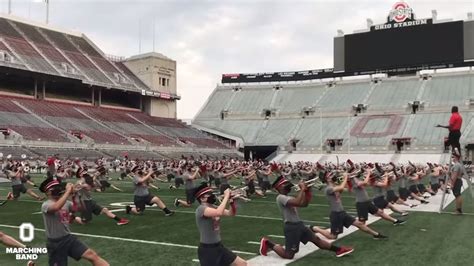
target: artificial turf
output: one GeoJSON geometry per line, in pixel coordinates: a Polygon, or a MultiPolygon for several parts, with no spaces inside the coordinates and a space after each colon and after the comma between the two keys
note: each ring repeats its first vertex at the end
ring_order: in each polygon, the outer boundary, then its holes
{"type": "MultiPolygon", "coordinates": [[[[346,245],[353,245],[357,250],[346,258],[336,259],[333,254],[325,251],[317,251],[295,262],[294,265],[311,265],[322,264],[401,265],[474,265],[474,240],[474,216],[470,215],[459,217],[448,214],[424,213],[411,212],[406,225],[397,227],[382,221],[376,222],[372,227],[388,235],[390,239],[386,241],[375,241],[361,232],[357,232],[336,242],[346,245]]],[[[114,212],[118,215],[130,219],[130,224],[118,227],[114,221],[103,216],[95,216],[89,225],[71,225],[72,232],[94,235],[117,237],[136,240],[153,241],[153,243],[142,243],[113,239],[108,239],[86,236],[79,236],[80,240],[95,250],[112,265],[197,265],[197,252],[195,248],[199,243],[199,236],[195,223],[194,211],[197,203],[191,208],[177,208],[178,212],[173,217],[167,217],[156,207],[147,209],[142,216],[127,215],[122,211],[114,212]],[[164,243],[185,245],[189,247],[168,246],[164,243]]],[[[221,235],[224,243],[229,249],[246,252],[238,255],[246,259],[257,256],[258,245],[247,242],[258,242],[263,235],[283,235],[283,226],[280,213],[275,203],[275,194],[271,193],[265,198],[252,197],[252,202],[241,203],[238,212],[241,216],[221,219],[221,235]]],[[[6,225],[18,226],[23,222],[31,222],[36,228],[44,229],[40,208],[41,203],[24,194],[18,201],[8,203],[0,207],[0,230],[18,239],[18,230],[1,226],[6,225]]],[[[129,181],[111,181],[125,192],[117,192],[110,189],[103,193],[94,193],[93,197],[101,205],[110,209],[123,209],[123,207],[111,206],[112,203],[133,201],[133,184],[129,181]]],[[[310,206],[299,210],[300,217],[310,223],[328,226],[329,209],[325,197],[317,190],[310,206]]],[[[168,190],[168,183],[160,183],[161,190],[149,189],[154,194],[160,196],[170,209],[176,209],[172,204],[175,197],[184,197],[184,189],[168,190]]],[[[13,255],[6,255],[0,246],[0,265],[26,265],[25,261],[17,262],[13,255]]],[[[354,212],[354,200],[351,194],[343,194],[342,202],[349,213],[354,212]]],[[[45,247],[45,233],[36,231],[34,240],[30,245],[34,247],[45,247]]],[[[466,195],[466,212],[474,213],[472,202],[466,195]]],[[[47,256],[41,256],[37,265],[47,265],[47,256]]],[[[10,187],[0,187],[0,194],[3,199],[10,187]]],[[[85,261],[75,262],[70,258],[70,265],[88,265],[85,261]]],[[[38,184],[43,177],[35,175],[34,179],[38,184]]],[[[282,243],[284,239],[274,239],[282,243]]],[[[118,176],[112,173],[113,180],[118,176]]]]}

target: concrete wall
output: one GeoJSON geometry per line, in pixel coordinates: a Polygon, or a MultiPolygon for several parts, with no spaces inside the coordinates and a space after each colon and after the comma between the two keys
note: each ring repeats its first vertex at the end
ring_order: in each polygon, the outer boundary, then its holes
{"type": "MultiPolygon", "coordinates": [[[[154,91],[165,92],[173,94],[177,94],[177,70],[176,61],[173,60],[159,53],[149,53],[135,56],[128,59],[123,63],[148,86],[154,91]]],[[[177,109],[175,100],[164,100],[155,98],[145,97],[144,102],[144,109],[149,115],[171,118],[176,118],[177,109]]]]}

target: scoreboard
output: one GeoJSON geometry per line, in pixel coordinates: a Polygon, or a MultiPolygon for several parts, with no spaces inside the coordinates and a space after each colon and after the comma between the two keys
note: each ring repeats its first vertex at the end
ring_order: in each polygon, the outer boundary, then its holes
{"type": "Polygon", "coordinates": [[[464,61],[464,44],[463,21],[449,22],[434,24],[429,20],[424,20],[421,25],[417,25],[401,27],[396,24],[388,24],[376,26],[372,26],[370,31],[366,32],[346,35],[344,37],[344,71],[348,72],[352,72],[372,70],[378,71],[396,68],[430,65],[445,63],[446,64],[460,62],[464,61]]]}

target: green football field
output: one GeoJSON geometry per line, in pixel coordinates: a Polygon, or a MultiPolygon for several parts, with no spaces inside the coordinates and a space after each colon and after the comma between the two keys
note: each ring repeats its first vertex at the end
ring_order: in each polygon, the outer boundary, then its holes
{"type": "MultiPolygon", "coordinates": [[[[453,265],[474,265],[474,210],[473,201],[469,193],[465,191],[465,216],[455,216],[449,213],[453,211],[453,204],[446,208],[446,214],[411,212],[405,225],[396,227],[387,222],[379,221],[370,226],[390,237],[387,241],[377,241],[365,234],[358,231],[337,241],[336,244],[353,246],[356,250],[351,255],[337,259],[332,252],[317,251],[292,263],[292,265],[453,265]]],[[[199,237],[195,223],[194,211],[196,205],[192,208],[177,207],[175,216],[165,217],[163,212],[155,207],[148,208],[142,216],[126,215],[120,204],[133,201],[133,186],[131,181],[110,181],[125,192],[116,192],[110,189],[106,193],[94,193],[94,199],[101,205],[130,220],[129,225],[117,226],[114,221],[103,216],[95,216],[89,225],[71,225],[73,233],[78,233],[79,239],[95,250],[112,265],[198,265],[196,248],[199,242],[199,237]]],[[[265,235],[272,235],[275,241],[283,244],[282,234],[283,225],[275,200],[275,194],[273,193],[264,198],[253,197],[251,202],[240,203],[237,217],[221,219],[221,228],[223,243],[243,258],[248,259],[257,256],[259,239],[265,235]]],[[[9,202],[0,208],[0,230],[18,239],[18,226],[24,222],[31,222],[36,228],[35,239],[30,245],[34,247],[45,247],[44,227],[40,210],[41,203],[35,201],[27,195],[22,195],[19,201],[9,202]]],[[[315,191],[311,206],[299,210],[300,216],[308,223],[328,227],[328,208],[326,199],[319,191],[315,191]]],[[[161,197],[170,209],[176,209],[172,204],[176,197],[184,197],[184,189],[168,190],[168,183],[160,183],[161,190],[149,189],[152,193],[161,197]]],[[[0,247],[0,265],[26,265],[26,262],[15,261],[14,255],[6,254],[4,247],[0,247]]],[[[347,212],[354,215],[354,198],[346,192],[342,199],[347,212]]],[[[3,186],[0,190],[0,195],[3,200],[10,188],[3,186]]],[[[37,265],[47,265],[47,256],[41,256],[37,265]]],[[[77,263],[70,259],[70,265],[88,265],[85,261],[77,263]]],[[[33,179],[39,184],[41,177],[37,176],[33,179]]]]}

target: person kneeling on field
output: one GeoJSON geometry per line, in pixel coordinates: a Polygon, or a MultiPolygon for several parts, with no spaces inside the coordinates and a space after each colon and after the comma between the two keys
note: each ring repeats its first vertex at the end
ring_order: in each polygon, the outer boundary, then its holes
{"type": "Polygon", "coordinates": [[[41,210],[45,226],[45,230],[47,238],[47,245],[49,260],[49,265],[56,265],[64,266],[68,264],[68,256],[78,260],[84,258],[96,266],[105,266],[110,264],[102,258],[93,250],[89,248],[74,236],[70,233],[69,225],[71,218],[70,214],[73,210],[73,205],[71,201],[68,201],[68,197],[73,193],[73,184],[65,184],[65,187],[56,180],[49,178],[42,182],[39,190],[47,195],[48,200],[41,205],[41,210]]]}
{"type": "Polygon", "coordinates": [[[328,239],[337,239],[339,234],[343,233],[343,227],[349,228],[351,225],[355,226],[365,233],[372,235],[374,239],[383,239],[387,238],[387,237],[375,231],[345,212],[341,200],[341,194],[346,186],[347,185],[348,175],[349,174],[345,173],[342,180],[341,184],[336,184],[337,180],[337,176],[332,174],[326,174],[323,180],[328,184],[324,191],[329,202],[331,212],[330,215],[330,221],[331,227],[330,231],[321,228],[317,226],[313,226],[311,229],[315,232],[319,233],[328,239]]]}
{"type": "Polygon", "coordinates": [[[149,174],[145,174],[139,166],[134,166],[131,171],[133,174],[133,182],[135,187],[134,194],[134,203],[135,207],[126,206],[126,213],[129,214],[130,212],[134,214],[143,214],[145,210],[146,205],[153,206],[151,205],[155,204],[161,209],[162,209],[166,216],[170,216],[174,214],[174,211],[170,211],[159,197],[150,194],[148,188],[150,180],[154,172],[149,170],[149,174]]]}
{"type": "Polygon", "coordinates": [[[279,176],[271,186],[280,194],[276,198],[276,202],[283,216],[285,240],[285,247],[282,246],[273,242],[266,237],[263,237],[260,242],[260,254],[266,256],[268,251],[272,250],[282,258],[287,259],[293,259],[295,254],[299,251],[300,242],[304,244],[311,242],[321,249],[329,250],[335,252],[337,257],[341,257],[346,255],[352,253],[354,249],[350,247],[339,247],[319,238],[312,230],[303,224],[297,212],[297,207],[307,207],[312,196],[310,190],[303,181],[298,184],[301,189],[296,197],[288,196],[293,186],[294,185],[283,177],[283,176],[279,176]]]}
{"type": "Polygon", "coordinates": [[[201,266],[222,266],[227,265],[242,266],[247,265],[247,262],[229,250],[221,243],[220,230],[220,218],[223,216],[236,216],[236,206],[232,201],[230,209],[226,209],[227,203],[229,203],[231,191],[227,188],[224,192],[224,197],[218,208],[214,204],[216,203],[217,197],[213,194],[213,190],[204,183],[195,189],[194,196],[200,204],[195,213],[196,220],[196,224],[200,233],[200,244],[198,250],[198,256],[201,266]]]}
{"type": "Polygon", "coordinates": [[[121,218],[114,214],[108,209],[97,204],[95,200],[92,199],[91,191],[92,191],[95,184],[93,178],[89,175],[85,174],[81,179],[74,187],[73,204],[78,207],[81,217],[75,217],[75,221],[80,224],[84,224],[89,223],[92,219],[92,214],[98,215],[103,214],[117,222],[117,225],[124,225],[129,223],[128,219],[121,218]]]}

